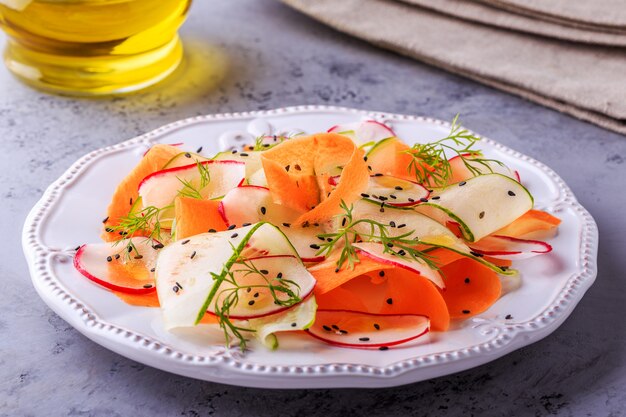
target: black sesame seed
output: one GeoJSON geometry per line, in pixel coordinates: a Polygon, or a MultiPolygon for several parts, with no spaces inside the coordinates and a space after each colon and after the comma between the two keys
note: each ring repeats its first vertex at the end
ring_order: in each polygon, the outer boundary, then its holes
{"type": "Polygon", "coordinates": [[[161,243],[158,243],[152,246],[155,250],[163,248],[165,246],[161,243]]]}
{"type": "Polygon", "coordinates": [[[178,286],[175,286],[171,289],[176,293],[179,291],[179,287],[178,286]]]}
{"type": "Polygon", "coordinates": [[[317,238],[322,241],[326,241],[326,238],[324,236],[318,235],[317,234],[317,238]]]}
{"type": "Polygon", "coordinates": [[[253,295],[254,298],[258,298],[260,294],[257,292],[253,295]]]}
{"type": "Polygon", "coordinates": [[[429,201],[428,200],[427,198],[420,198],[420,201],[425,203],[429,201]]]}
{"type": "Polygon", "coordinates": [[[133,247],[129,245],[127,248],[127,249],[129,253],[132,252],[133,248],[133,247]]]}
{"type": "Polygon", "coordinates": [[[408,198],[408,201],[411,202],[411,203],[415,201],[413,198],[408,198]]]}
{"type": "Polygon", "coordinates": [[[395,186],[394,188],[397,190],[402,190],[404,189],[400,186],[395,186]]]}
{"type": "Polygon", "coordinates": [[[245,153],[241,152],[243,153],[240,153],[240,156],[245,157],[249,156],[249,154],[245,153]]]}
{"type": "Polygon", "coordinates": [[[266,209],[266,208],[262,206],[260,209],[261,213],[264,215],[265,215],[267,210],[266,209]]]}
{"type": "Polygon", "coordinates": [[[325,325],[323,325],[322,328],[327,331],[331,331],[332,330],[329,326],[325,325]]]}
{"type": "Polygon", "coordinates": [[[332,327],[332,328],[336,330],[339,330],[339,327],[336,325],[334,324],[330,326],[332,327]]]}
{"type": "Polygon", "coordinates": [[[203,146],[200,146],[196,151],[196,153],[201,153],[203,149],[203,146]]]}
{"type": "Polygon", "coordinates": [[[390,305],[393,304],[393,300],[392,298],[388,298],[386,301],[386,303],[390,305]]]}
{"type": "Polygon", "coordinates": [[[184,154],[185,157],[190,158],[191,158],[191,154],[188,152],[184,154]]]}
{"type": "Polygon", "coordinates": [[[227,230],[232,230],[237,227],[236,226],[235,224],[234,224],[232,225],[230,225],[227,230]]]}
{"type": "Polygon", "coordinates": [[[463,181],[459,183],[459,186],[462,186],[466,185],[466,181],[463,181]]]}
{"type": "Polygon", "coordinates": [[[375,173],[374,176],[376,177],[380,177],[384,175],[381,173],[375,173]]]}
{"type": "Polygon", "coordinates": [[[439,200],[440,198],[440,196],[435,196],[430,198],[433,200],[439,200]]]}
{"type": "Polygon", "coordinates": [[[265,269],[260,269],[262,270],[258,271],[265,275],[266,275],[270,272],[269,271],[265,269]]]}
{"type": "Polygon", "coordinates": [[[106,262],[111,262],[113,258],[111,256],[107,256],[106,260],[108,261],[106,262]]]}
{"type": "Polygon", "coordinates": [[[388,242],[386,245],[386,246],[391,248],[392,246],[393,248],[393,243],[392,242],[388,242]]]}
{"type": "Polygon", "coordinates": [[[109,227],[107,227],[106,229],[105,227],[105,230],[108,234],[109,233],[115,232],[113,231],[115,230],[109,227]]]}
{"type": "Polygon", "coordinates": [[[294,167],[296,170],[300,171],[302,170],[299,164],[295,164],[294,167]]]}
{"type": "Polygon", "coordinates": [[[233,150],[232,153],[232,154],[236,154],[238,151],[237,150],[233,150]]]}
{"type": "Polygon", "coordinates": [[[389,224],[392,228],[395,228],[396,227],[396,223],[394,221],[390,221],[389,224]]]}
{"type": "Polygon", "coordinates": [[[135,256],[134,255],[134,259],[139,260],[143,258],[143,255],[139,254],[135,256]]]}
{"type": "Polygon", "coordinates": [[[252,289],[251,287],[248,287],[246,290],[247,293],[250,293],[252,289]]]}
{"type": "Polygon", "coordinates": [[[342,220],[342,227],[345,226],[346,222],[347,222],[347,218],[344,217],[342,220]]]}
{"type": "Polygon", "coordinates": [[[470,310],[462,310],[462,313],[465,314],[470,314],[470,310]]]}
{"type": "Polygon", "coordinates": [[[266,148],[270,147],[271,145],[266,143],[265,142],[262,146],[266,148]]]}
{"type": "Polygon", "coordinates": [[[192,259],[196,256],[196,251],[193,251],[191,255],[190,256],[191,260],[192,259]]]}
{"type": "Polygon", "coordinates": [[[510,320],[514,318],[513,317],[511,314],[507,314],[505,318],[506,320],[510,320]]]}
{"type": "Polygon", "coordinates": [[[282,223],[283,226],[289,228],[290,227],[290,223],[282,223]]]}
{"type": "Polygon", "coordinates": [[[189,241],[191,240],[187,239],[183,241],[182,240],[181,245],[185,245],[185,244],[189,243],[189,241]]]}
{"type": "Polygon", "coordinates": [[[335,268],[334,272],[337,273],[341,270],[339,268],[335,268]]]}
{"type": "Polygon", "coordinates": [[[129,205],[131,205],[131,207],[133,203],[133,199],[132,196],[129,200],[129,205]]]}
{"type": "Polygon", "coordinates": [[[367,155],[366,157],[365,155],[363,158],[364,161],[367,161],[368,159],[367,155]]]}
{"type": "Polygon", "coordinates": [[[333,240],[333,239],[329,237],[329,238],[326,239],[327,242],[332,242],[333,240]]]}
{"type": "Polygon", "coordinates": [[[361,196],[364,198],[369,198],[370,196],[370,195],[365,193],[361,193],[361,196]]]}
{"type": "Polygon", "coordinates": [[[107,217],[102,220],[102,223],[106,223],[108,221],[109,217],[108,215],[107,217]]]}
{"type": "Polygon", "coordinates": [[[509,196],[515,196],[516,194],[512,191],[509,190],[508,193],[509,196]]]}
{"type": "Polygon", "coordinates": [[[320,246],[316,244],[312,244],[308,246],[311,248],[314,249],[320,249],[320,246]]]}
{"type": "Polygon", "coordinates": [[[385,351],[389,349],[389,347],[387,346],[383,346],[379,347],[379,350],[381,351],[385,351]]]}
{"type": "Polygon", "coordinates": [[[385,276],[385,272],[381,270],[380,272],[379,270],[379,275],[380,277],[384,277],[385,276]]]}
{"type": "Polygon", "coordinates": [[[479,217],[480,219],[484,218],[485,212],[483,211],[479,213],[479,217]]]}
{"type": "Polygon", "coordinates": [[[393,199],[397,199],[397,196],[396,196],[392,194],[390,194],[389,197],[393,199]]]}
{"type": "Polygon", "coordinates": [[[407,253],[402,249],[398,251],[398,255],[403,256],[407,253]]]}
{"type": "Polygon", "coordinates": [[[468,284],[470,283],[470,278],[468,277],[464,279],[464,281],[467,285],[468,284]]]}
{"type": "Polygon", "coordinates": [[[155,272],[155,268],[151,268],[150,271],[151,272],[155,272]]]}
{"type": "Polygon", "coordinates": [[[238,237],[238,233],[233,233],[231,236],[232,240],[233,239],[237,237],[238,237]]]}
{"type": "Polygon", "coordinates": [[[376,330],[380,330],[380,325],[376,323],[374,323],[373,326],[376,330]]]}
{"type": "Polygon", "coordinates": [[[246,227],[251,225],[251,223],[244,223],[243,222],[242,227],[246,227]]]}
{"type": "Polygon", "coordinates": [[[313,224],[315,227],[319,227],[321,225],[319,223],[315,223],[313,224]]]}
{"type": "Polygon", "coordinates": [[[252,306],[253,304],[254,306],[255,302],[254,300],[250,300],[248,303],[248,305],[252,306]]]}
{"type": "Polygon", "coordinates": [[[281,272],[280,271],[277,275],[277,278],[280,279],[283,277],[283,273],[281,272]]]}
{"type": "Polygon", "coordinates": [[[176,286],[180,288],[178,289],[183,289],[182,285],[178,282],[175,282],[176,286]]]}
{"type": "Polygon", "coordinates": [[[73,250],[78,251],[81,247],[81,246],[78,246],[73,250]]]}
{"type": "Polygon", "coordinates": [[[368,337],[363,337],[359,338],[359,341],[363,341],[364,342],[370,341],[370,338],[368,337]]]}
{"type": "Polygon", "coordinates": [[[381,201],[387,201],[388,199],[388,198],[384,196],[380,196],[377,198],[381,201]]]}
{"type": "Polygon", "coordinates": [[[397,226],[397,228],[401,228],[406,227],[406,224],[401,224],[397,226]]]}
{"type": "Polygon", "coordinates": [[[147,284],[143,285],[143,287],[144,288],[149,289],[147,288],[152,288],[152,284],[147,284]]]}
{"type": "Polygon", "coordinates": [[[343,334],[348,334],[348,331],[342,329],[338,331],[340,332],[338,333],[343,334]]]}
{"type": "Polygon", "coordinates": [[[372,168],[369,164],[368,167],[367,167],[369,171],[372,171],[372,168]]]}
{"type": "Polygon", "coordinates": [[[286,165],[288,166],[285,166],[285,170],[288,172],[290,168],[290,165],[286,165]]]}
{"type": "Polygon", "coordinates": [[[291,323],[291,327],[295,327],[293,328],[297,327],[297,323],[293,322],[295,323],[291,323]]]}
{"type": "Polygon", "coordinates": [[[212,229],[212,228],[207,231],[210,233],[216,233],[217,232],[216,229],[212,229]]]}

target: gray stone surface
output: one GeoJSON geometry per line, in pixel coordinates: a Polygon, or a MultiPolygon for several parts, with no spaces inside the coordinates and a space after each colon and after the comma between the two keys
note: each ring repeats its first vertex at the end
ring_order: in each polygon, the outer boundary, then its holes
{"type": "Polygon", "coordinates": [[[201,416],[336,416],[359,415],[384,416],[486,415],[491,416],[557,415],[570,416],[618,416],[626,414],[626,328],[624,324],[626,297],[626,224],[623,213],[626,202],[626,138],[475,83],[383,51],[340,35],[271,0],[197,1],[182,32],[191,56],[186,70],[153,92],[109,100],[77,100],[41,94],[21,85],[0,68],[0,142],[5,150],[0,157],[2,261],[0,265],[0,416],[201,416]],[[482,367],[450,376],[398,388],[375,390],[306,390],[284,391],[239,388],[194,380],[152,369],[119,356],[87,340],[47,308],[33,290],[19,244],[23,219],[48,184],[60,175],[70,163],[90,150],[126,139],[169,122],[197,114],[271,108],[299,104],[334,104],[374,110],[426,115],[448,120],[459,111],[466,126],[543,161],[558,171],[598,222],[600,231],[599,278],[564,325],[546,339],[482,367]],[[228,62],[221,80],[215,69],[228,62]]]}

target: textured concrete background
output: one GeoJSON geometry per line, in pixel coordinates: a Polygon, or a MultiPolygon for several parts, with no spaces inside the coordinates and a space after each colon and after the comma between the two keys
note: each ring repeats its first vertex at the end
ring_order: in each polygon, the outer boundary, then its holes
{"type": "Polygon", "coordinates": [[[626,328],[624,324],[626,297],[626,224],[623,213],[626,202],[626,138],[497,91],[383,51],[331,31],[272,0],[197,1],[182,32],[192,58],[183,72],[155,91],[113,100],[76,100],[40,94],[21,85],[0,68],[0,142],[6,150],[0,158],[2,261],[0,265],[0,416],[205,416],[406,416],[469,415],[518,416],[531,415],[612,416],[626,415],[626,328]],[[58,177],[73,161],[90,150],[126,139],[174,120],[198,114],[272,108],[299,104],[330,104],[401,113],[428,115],[448,120],[459,111],[465,125],[548,164],[560,174],[599,223],[601,241],[598,279],[566,323],[550,337],[487,365],[455,375],[398,388],[377,390],[307,390],[287,391],[246,389],[192,380],[152,369],[118,356],[81,336],[46,307],[32,288],[20,246],[21,225],[27,213],[49,183],[58,177]]]}

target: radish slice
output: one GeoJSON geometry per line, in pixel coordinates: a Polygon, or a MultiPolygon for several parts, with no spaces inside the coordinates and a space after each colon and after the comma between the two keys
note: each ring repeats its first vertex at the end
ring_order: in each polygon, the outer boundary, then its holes
{"type": "Polygon", "coordinates": [[[290,139],[290,136],[280,135],[265,135],[256,139],[258,140],[254,143],[245,145],[244,147],[244,151],[253,151],[255,148],[261,151],[267,150],[281,143],[286,140],[290,139]]]}
{"type": "Polygon", "coordinates": [[[218,209],[224,220],[229,225],[242,225],[248,223],[256,223],[260,221],[266,221],[280,228],[295,248],[297,252],[304,262],[317,262],[323,260],[325,256],[319,256],[315,247],[319,242],[317,235],[322,233],[321,229],[314,227],[301,228],[292,223],[301,213],[285,206],[274,203],[268,188],[256,186],[241,186],[228,192],[220,204],[218,209]]]}
{"type": "Polygon", "coordinates": [[[152,270],[156,262],[156,258],[160,247],[159,242],[143,237],[133,237],[123,244],[116,245],[107,243],[87,244],[80,247],[74,258],[74,266],[84,276],[102,286],[111,290],[133,294],[145,294],[155,291],[156,287],[152,270]],[[130,242],[135,247],[129,246],[130,242]],[[131,247],[131,253],[127,250],[131,247]]]}
{"type": "Polygon", "coordinates": [[[279,204],[274,203],[268,188],[257,186],[244,185],[230,190],[224,197],[220,203],[219,210],[225,222],[229,225],[241,225],[247,223],[256,223],[260,221],[267,221],[278,226],[284,222],[289,223],[298,218],[300,212],[279,204]]]}
{"type": "MultiPolygon", "coordinates": [[[[419,184],[392,176],[379,174],[370,176],[368,188],[366,192],[361,195],[367,199],[377,200],[391,206],[398,207],[406,207],[413,206],[425,201],[428,197],[430,193],[428,189],[419,184]]],[[[341,176],[336,176],[329,179],[329,184],[334,186],[338,185],[341,176]]]]}
{"type": "Polygon", "coordinates": [[[445,289],[445,284],[440,274],[435,270],[429,266],[422,259],[414,260],[407,255],[403,256],[399,254],[393,254],[385,252],[382,244],[371,242],[361,242],[352,244],[357,250],[359,256],[366,256],[381,263],[391,265],[408,270],[421,275],[435,284],[438,288],[445,289]]]}
{"type": "Polygon", "coordinates": [[[161,209],[172,204],[175,198],[184,187],[183,182],[189,182],[195,189],[199,190],[203,198],[209,199],[223,196],[230,190],[236,187],[245,178],[245,163],[234,161],[215,161],[211,160],[204,162],[158,171],[144,178],[139,186],[139,194],[145,207],[153,206],[161,209]],[[205,187],[201,187],[201,169],[206,169],[210,179],[205,187]]]}
{"type": "Polygon", "coordinates": [[[552,251],[552,246],[547,243],[542,241],[521,239],[512,237],[504,236],[495,235],[483,237],[480,241],[469,244],[471,249],[475,252],[495,258],[513,260],[518,260],[530,258],[542,254],[548,253],[552,251]]]}
{"type": "Polygon", "coordinates": [[[368,144],[372,144],[388,137],[395,137],[396,135],[392,129],[385,124],[372,120],[366,120],[366,121],[333,126],[327,131],[330,133],[335,133],[342,134],[349,137],[359,146],[368,144]]]}
{"type": "Polygon", "coordinates": [[[428,317],[419,315],[390,315],[341,310],[318,310],[315,322],[308,332],[311,336],[335,346],[355,348],[384,348],[408,342],[424,335],[429,332],[430,324],[428,317]]]}
{"type": "Polygon", "coordinates": [[[249,319],[247,327],[254,331],[254,336],[265,346],[273,350],[278,349],[279,341],[275,333],[294,331],[305,330],[311,327],[315,320],[317,305],[314,294],[312,294],[302,302],[284,311],[264,317],[249,319]]]}
{"type": "Polygon", "coordinates": [[[452,174],[446,183],[451,184],[458,183],[462,181],[470,179],[476,176],[463,162],[463,158],[471,167],[476,170],[481,174],[485,174],[494,173],[504,175],[517,181],[520,182],[520,178],[517,172],[510,169],[506,166],[493,161],[485,161],[482,163],[471,161],[477,157],[471,154],[464,154],[462,159],[459,155],[450,158],[449,162],[452,174]]]}
{"type": "MultiPolygon", "coordinates": [[[[195,325],[209,307],[209,299],[219,292],[220,282],[213,280],[211,274],[221,274],[224,269],[229,270],[235,261],[240,258],[252,258],[264,256],[289,255],[299,262],[296,251],[281,231],[276,227],[268,223],[258,223],[253,225],[216,233],[203,233],[166,246],[159,255],[156,267],[156,285],[165,324],[168,329],[176,327],[187,327],[195,325]]],[[[297,280],[308,280],[312,278],[304,268],[297,280]]],[[[299,296],[304,297],[308,290],[308,284],[302,283],[299,296]]],[[[273,305],[274,312],[281,310],[282,306],[273,305]]]]}
{"type": "Polygon", "coordinates": [[[245,164],[245,177],[248,179],[258,171],[262,170],[261,155],[261,151],[240,151],[242,152],[236,151],[226,151],[218,153],[213,159],[217,161],[237,161],[245,164]]]}

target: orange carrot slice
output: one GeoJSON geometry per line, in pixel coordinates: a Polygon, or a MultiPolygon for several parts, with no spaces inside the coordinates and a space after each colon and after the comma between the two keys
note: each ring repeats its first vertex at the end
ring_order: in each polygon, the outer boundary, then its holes
{"type": "Polygon", "coordinates": [[[442,274],[447,287],[442,293],[444,299],[447,305],[449,313],[451,318],[468,318],[486,311],[491,305],[497,301],[501,294],[501,283],[497,274],[485,266],[471,259],[466,258],[450,263],[442,268],[442,274]]]}
{"type": "Polygon", "coordinates": [[[180,153],[180,149],[170,145],[158,144],[149,149],[149,150],[135,167],[120,183],[116,189],[107,210],[107,220],[104,224],[105,231],[101,235],[103,240],[109,242],[117,240],[121,237],[116,233],[112,233],[106,232],[106,229],[118,225],[121,217],[128,215],[132,205],[138,198],[138,185],[145,177],[161,169],[171,158],[180,153]]]}
{"type": "Polygon", "coordinates": [[[151,293],[145,294],[132,294],[114,291],[111,292],[128,304],[133,306],[144,307],[159,307],[159,302],[158,297],[156,291],[151,293]]]}
{"type": "Polygon", "coordinates": [[[177,197],[175,200],[175,235],[177,240],[198,234],[207,232],[211,229],[218,231],[226,230],[227,226],[218,209],[219,205],[219,201],[213,200],[201,200],[193,198],[183,197],[177,197]]]}
{"type": "Polygon", "coordinates": [[[561,222],[561,220],[554,216],[546,212],[538,210],[530,210],[507,226],[493,233],[495,235],[515,237],[522,237],[531,233],[542,231],[550,231],[556,228],[561,222]]]}

